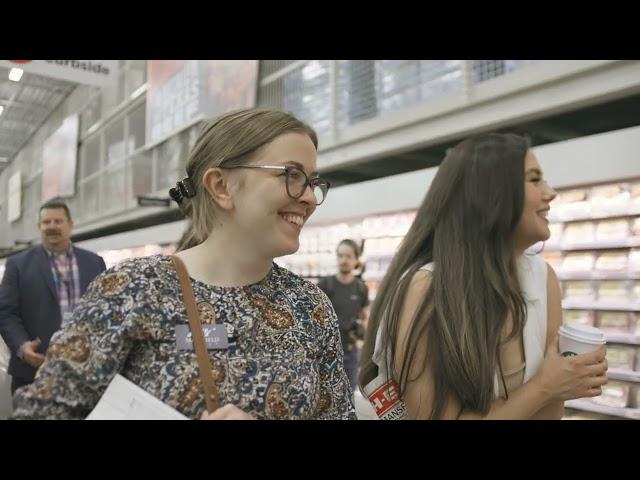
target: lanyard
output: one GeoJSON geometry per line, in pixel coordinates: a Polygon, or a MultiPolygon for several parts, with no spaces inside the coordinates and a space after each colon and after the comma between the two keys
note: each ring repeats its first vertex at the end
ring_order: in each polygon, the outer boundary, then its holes
{"type": "Polygon", "coordinates": [[[68,263],[68,271],[67,278],[64,277],[59,270],[53,255],[50,257],[54,272],[55,273],[54,278],[57,286],[61,280],[64,285],[67,293],[67,297],[68,303],[70,310],[73,310],[71,288],[71,283],[73,275],[73,263],[71,253],[67,252],[65,255],[68,263]]]}

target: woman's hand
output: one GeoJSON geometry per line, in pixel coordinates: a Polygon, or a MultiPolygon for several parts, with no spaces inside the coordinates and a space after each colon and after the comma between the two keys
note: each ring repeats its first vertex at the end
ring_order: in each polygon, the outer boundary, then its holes
{"type": "Polygon", "coordinates": [[[554,399],[565,400],[588,397],[595,397],[602,393],[602,385],[606,384],[608,380],[606,374],[608,367],[608,363],[606,359],[606,348],[603,346],[591,352],[568,357],[564,357],[559,354],[559,339],[557,335],[554,341],[549,347],[542,366],[538,374],[538,380],[543,389],[554,399]]]}

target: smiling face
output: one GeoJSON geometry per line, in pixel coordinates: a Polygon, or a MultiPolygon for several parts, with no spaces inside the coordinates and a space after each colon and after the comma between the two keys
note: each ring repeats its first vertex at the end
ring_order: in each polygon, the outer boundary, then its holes
{"type": "Polygon", "coordinates": [[[534,154],[529,150],[525,158],[525,175],[524,204],[522,214],[514,233],[514,243],[524,248],[526,248],[538,242],[547,240],[550,236],[548,217],[550,206],[550,202],[556,197],[556,193],[547,183],[543,176],[542,170],[534,154]]]}
{"type": "MultiPolygon", "coordinates": [[[[264,257],[270,259],[297,252],[299,246],[299,235],[304,224],[316,208],[316,199],[310,187],[306,187],[299,199],[291,198],[287,193],[287,175],[283,170],[273,169],[239,169],[229,171],[229,177],[234,176],[239,180],[232,189],[234,209],[231,215],[234,226],[244,238],[252,239],[252,247],[264,257]]],[[[287,166],[300,168],[310,179],[317,177],[316,163],[317,159],[315,146],[309,136],[303,133],[292,132],[280,135],[260,150],[251,163],[252,166],[287,166]]]]}

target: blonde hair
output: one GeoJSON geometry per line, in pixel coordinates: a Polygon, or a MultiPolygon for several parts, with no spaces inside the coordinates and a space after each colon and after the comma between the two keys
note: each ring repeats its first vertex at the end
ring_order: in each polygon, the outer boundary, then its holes
{"type": "Polygon", "coordinates": [[[211,167],[229,167],[248,164],[257,150],[283,134],[293,132],[308,134],[317,150],[318,145],[317,136],[312,128],[288,113],[280,111],[257,109],[247,109],[230,112],[209,120],[205,123],[188,157],[186,171],[194,186],[196,194],[190,198],[185,197],[179,204],[181,211],[192,220],[190,231],[185,237],[183,243],[195,246],[207,239],[214,226],[215,210],[214,203],[202,186],[203,175],[211,167]]]}

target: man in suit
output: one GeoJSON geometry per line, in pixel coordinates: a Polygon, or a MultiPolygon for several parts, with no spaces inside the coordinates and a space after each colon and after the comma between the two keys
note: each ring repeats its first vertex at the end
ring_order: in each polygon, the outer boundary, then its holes
{"type": "Polygon", "coordinates": [[[51,336],[70,320],[74,308],[92,280],[107,268],[101,256],[72,245],[71,236],[73,225],[68,207],[62,200],[52,200],[41,205],[38,225],[43,243],[8,258],[3,279],[0,285],[0,332],[11,353],[8,372],[12,377],[11,390],[13,394],[17,388],[32,383],[37,370],[43,362],[51,336]]]}

